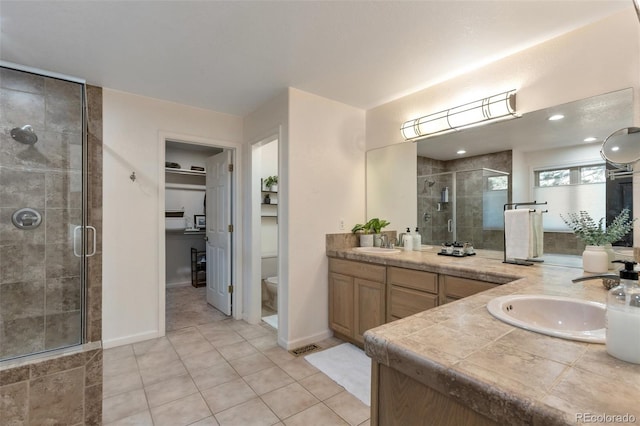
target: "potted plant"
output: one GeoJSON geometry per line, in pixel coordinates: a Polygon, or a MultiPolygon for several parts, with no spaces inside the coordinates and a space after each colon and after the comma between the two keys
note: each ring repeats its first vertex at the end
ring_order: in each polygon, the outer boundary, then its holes
{"type": "Polygon", "coordinates": [[[360,247],[369,247],[373,246],[376,241],[377,243],[376,246],[380,246],[380,238],[379,236],[382,228],[389,226],[390,222],[378,218],[374,218],[363,224],[357,224],[350,230],[354,233],[360,233],[360,247]],[[374,236],[374,235],[378,235],[377,242],[374,236]]]}
{"type": "Polygon", "coordinates": [[[607,271],[611,265],[610,253],[609,255],[604,247],[613,243],[619,240],[632,230],[635,219],[629,219],[629,209],[623,209],[619,215],[605,228],[605,217],[596,222],[585,210],[578,213],[568,213],[566,218],[560,215],[563,220],[571,229],[577,237],[587,245],[583,254],[583,268],[585,272],[600,273],[608,272],[607,271]]]}
{"type": "Polygon", "coordinates": [[[264,179],[263,183],[265,188],[270,191],[277,192],[278,176],[273,175],[275,176],[268,176],[268,177],[264,179]]]}

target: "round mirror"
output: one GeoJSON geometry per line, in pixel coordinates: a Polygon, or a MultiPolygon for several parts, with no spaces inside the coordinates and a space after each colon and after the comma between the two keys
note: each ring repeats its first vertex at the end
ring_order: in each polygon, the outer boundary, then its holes
{"type": "Polygon", "coordinates": [[[603,159],[615,164],[624,165],[634,163],[640,159],[640,128],[636,127],[629,127],[618,130],[607,137],[604,141],[600,152],[603,159]]]}

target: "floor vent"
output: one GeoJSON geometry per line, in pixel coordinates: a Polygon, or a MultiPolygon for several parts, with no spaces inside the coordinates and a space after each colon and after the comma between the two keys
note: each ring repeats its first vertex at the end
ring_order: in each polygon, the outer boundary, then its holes
{"type": "Polygon", "coordinates": [[[291,354],[297,357],[308,354],[317,350],[321,349],[319,345],[313,344],[308,344],[310,345],[303,346],[289,351],[291,354]]]}

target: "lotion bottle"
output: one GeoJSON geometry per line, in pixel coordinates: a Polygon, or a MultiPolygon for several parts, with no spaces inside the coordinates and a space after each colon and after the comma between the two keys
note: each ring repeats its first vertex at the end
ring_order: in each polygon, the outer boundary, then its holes
{"type": "Polygon", "coordinates": [[[405,235],[404,233],[403,240],[403,246],[405,251],[412,251],[413,249],[413,235],[412,235],[409,227],[408,226],[405,235]]]}
{"type": "Polygon", "coordinates": [[[625,264],[625,269],[620,271],[620,284],[609,291],[607,299],[606,320],[606,348],[608,353],[616,358],[631,363],[640,364],[640,287],[638,283],[638,272],[633,269],[636,262],[616,261],[625,264]]]}
{"type": "Polygon", "coordinates": [[[416,251],[421,251],[421,234],[419,233],[419,229],[417,226],[413,235],[413,250],[416,251]]]}

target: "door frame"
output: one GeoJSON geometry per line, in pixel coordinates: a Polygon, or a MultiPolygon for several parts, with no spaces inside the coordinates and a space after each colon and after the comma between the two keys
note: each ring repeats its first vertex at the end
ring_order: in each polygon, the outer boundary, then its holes
{"type": "Polygon", "coordinates": [[[232,158],[234,169],[231,179],[231,195],[232,211],[231,216],[234,229],[232,236],[232,247],[231,251],[232,267],[230,271],[234,290],[232,294],[232,317],[237,320],[242,319],[243,307],[243,282],[242,267],[243,237],[241,224],[243,223],[242,177],[243,170],[242,143],[201,137],[197,136],[163,131],[159,131],[159,143],[161,147],[159,157],[157,218],[158,222],[158,286],[159,290],[158,297],[158,326],[159,336],[164,336],[166,332],[166,319],[165,315],[166,297],[166,247],[164,214],[165,206],[165,146],[167,139],[181,143],[193,145],[201,145],[232,150],[232,158]]]}

